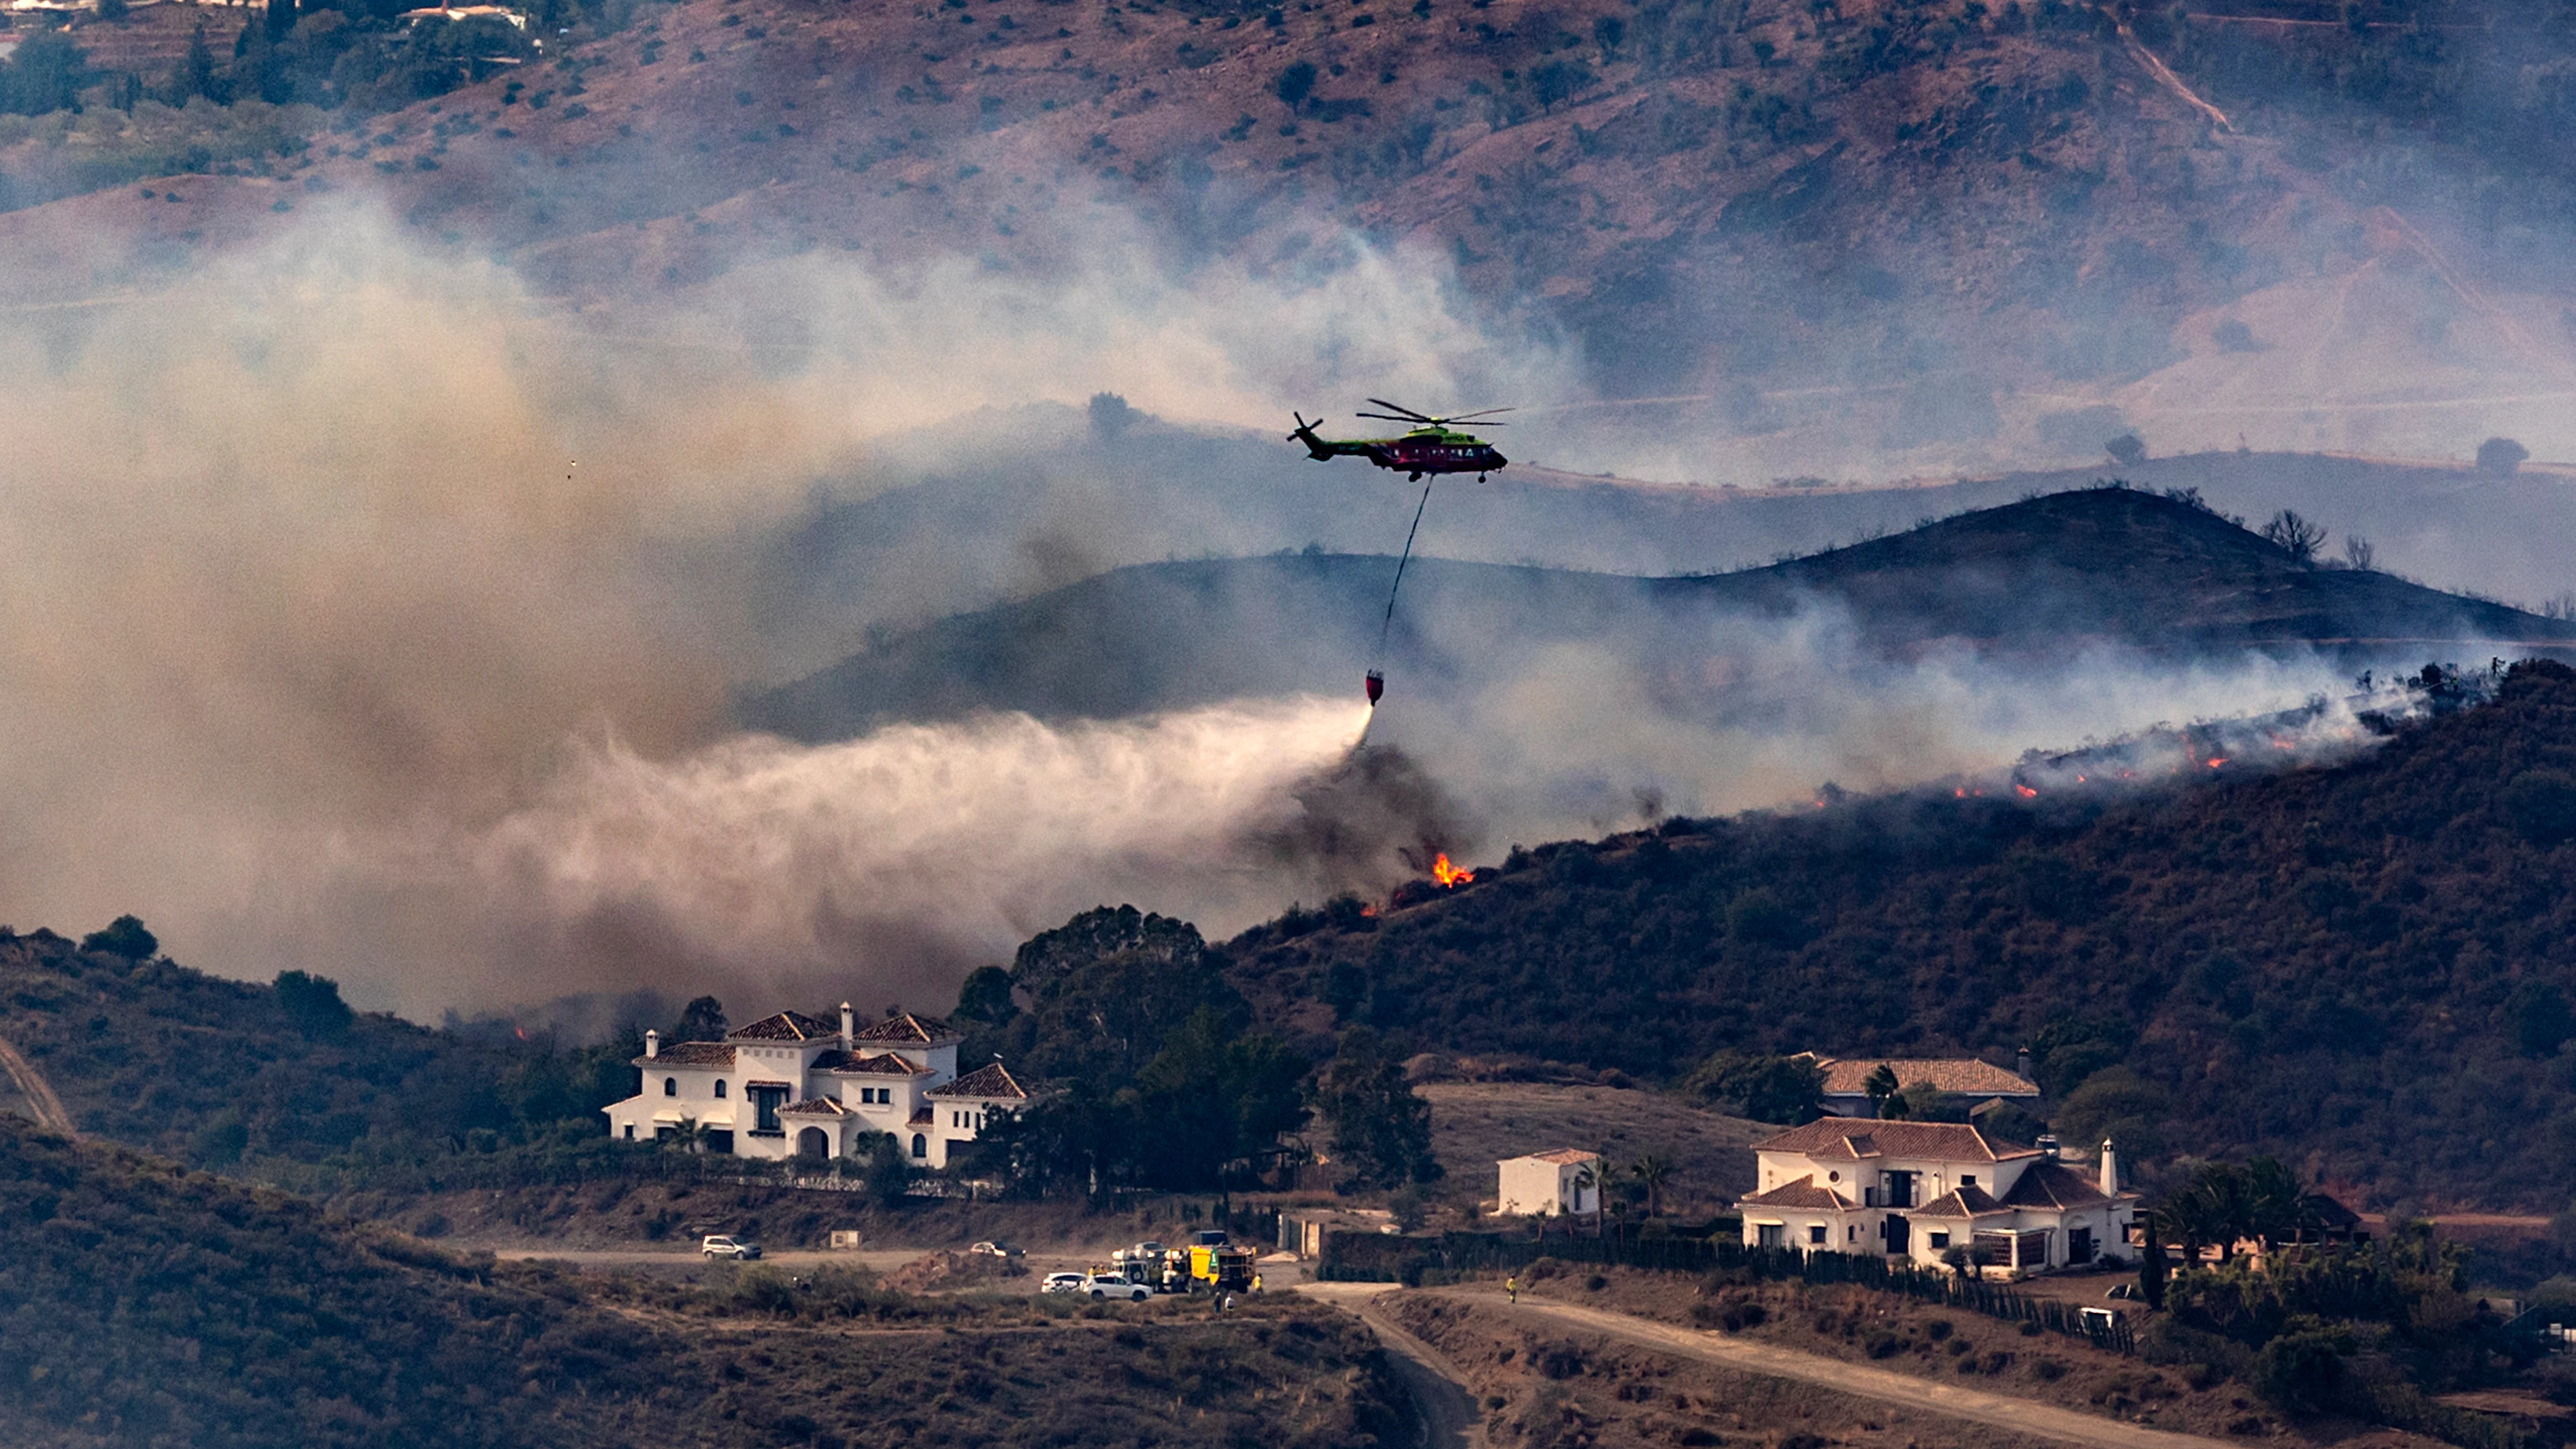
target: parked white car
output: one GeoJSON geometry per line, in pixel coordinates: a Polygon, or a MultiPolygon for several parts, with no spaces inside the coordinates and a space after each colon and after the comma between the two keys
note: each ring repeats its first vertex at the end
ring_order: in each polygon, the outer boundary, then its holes
{"type": "Polygon", "coordinates": [[[1083,1277],[1079,1290],[1094,1299],[1120,1299],[1141,1302],[1151,1297],[1153,1290],[1143,1282],[1132,1281],[1123,1275],[1093,1273],[1083,1277]]]}
{"type": "Polygon", "coordinates": [[[1024,1250],[1017,1246],[991,1241],[980,1241],[971,1245],[968,1251],[969,1255],[980,1255],[1004,1258],[1016,1258],[1025,1256],[1024,1250]]]}
{"type": "Polygon", "coordinates": [[[701,1251],[708,1260],[729,1259],[740,1261],[761,1259],[763,1252],[757,1243],[725,1235],[709,1235],[702,1239],[701,1251]]]}
{"type": "Polygon", "coordinates": [[[1048,1294],[1075,1293],[1083,1292],[1085,1285],[1085,1274],[1072,1272],[1050,1273],[1041,1283],[1040,1292],[1048,1294]]]}

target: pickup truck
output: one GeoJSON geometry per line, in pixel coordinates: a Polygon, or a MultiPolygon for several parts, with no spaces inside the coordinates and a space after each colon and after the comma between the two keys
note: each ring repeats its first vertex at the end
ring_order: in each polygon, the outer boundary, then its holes
{"type": "Polygon", "coordinates": [[[758,1244],[726,1235],[710,1235],[702,1238],[701,1251],[708,1260],[729,1259],[740,1261],[761,1259],[762,1251],[758,1244]]]}

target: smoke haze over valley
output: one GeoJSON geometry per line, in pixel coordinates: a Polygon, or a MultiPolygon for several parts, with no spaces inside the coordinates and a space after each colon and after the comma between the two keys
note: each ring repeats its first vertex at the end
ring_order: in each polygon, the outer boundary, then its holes
{"type": "MultiPolygon", "coordinates": [[[[2026,600],[2013,636],[1802,575],[1728,575],[1703,609],[1634,608],[1664,577],[1744,570],[2114,474],[2260,521],[2290,506],[2414,581],[2535,608],[2564,595],[2576,351],[2552,318],[2565,273],[2535,226],[2560,180],[2488,206],[2444,173],[2464,142],[2329,122],[2339,99],[2246,106],[2243,56],[2172,47],[2189,92],[2054,7],[2010,24],[1732,6],[1562,13],[1516,3],[1372,18],[1198,16],[1111,5],[911,12],[689,2],[583,14],[558,58],[397,103],[286,89],[231,114],[313,133],[210,173],[75,186],[34,129],[0,138],[5,354],[8,698],[0,916],[68,926],[139,911],[189,960],[252,977],[303,967],[413,1014],[707,979],[944,1003],[962,973],[1082,905],[1131,899],[1224,932],[1343,889],[1380,894],[1442,848],[1473,859],[1546,838],[2007,768],[2024,750],[2345,694],[2356,670],[2556,641],[2554,622],[2397,593],[2386,573],[2314,571],[2334,603],[2258,620],[2139,572],[2121,597],[2175,612],[2106,625],[2080,565],[2026,600]],[[1430,407],[1511,404],[1507,473],[1434,490],[1371,743],[1420,787],[1398,807],[1349,810],[1357,680],[1415,491],[1356,464],[1319,469],[1275,439],[1292,407],[1343,416],[1368,395],[1430,407]],[[2490,433],[2512,433],[2544,462],[2481,470],[2464,461],[2490,433]],[[1199,567],[1222,597],[1138,592],[1199,567]],[[2102,445],[2134,428],[2144,453],[2113,465],[2102,445]]],[[[159,102],[90,109],[83,146],[177,116],[159,102]]]]}

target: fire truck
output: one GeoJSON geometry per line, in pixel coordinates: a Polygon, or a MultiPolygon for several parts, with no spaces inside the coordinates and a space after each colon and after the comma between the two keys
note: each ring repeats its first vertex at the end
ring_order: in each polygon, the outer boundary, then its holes
{"type": "Polygon", "coordinates": [[[1253,1283],[1255,1254],[1253,1248],[1232,1244],[1222,1230],[1200,1232],[1191,1246],[1168,1250],[1159,1286],[1166,1292],[1250,1292],[1253,1283]]]}

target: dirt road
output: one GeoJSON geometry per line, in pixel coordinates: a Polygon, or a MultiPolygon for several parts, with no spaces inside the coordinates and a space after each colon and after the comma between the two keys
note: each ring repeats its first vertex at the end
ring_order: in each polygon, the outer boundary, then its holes
{"type": "MultiPolygon", "coordinates": [[[[2229,1441],[2148,1428],[2035,1401],[1976,1390],[1715,1333],[1690,1330],[1612,1312],[1526,1297],[1517,1306],[1503,1311],[1554,1321],[1562,1326],[1590,1331],[1636,1346],[1679,1355],[1741,1371],[1798,1380],[1880,1402],[2071,1443],[2113,1449],[2219,1449],[2229,1441]]],[[[1498,1308],[1495,1293],[1458,1293],[1498,1308]]]]}
{"type": "Polygon", "coordinates": [[[1303,1283],[1296,1290],[1332,1303],[1361,1317],[1390,1352],[1392,1364],[1416,1406],[1417,1449],[1484,1449],[1487,1444],[1483,1418],[1471,1389],[1441,1355],[1376,1310],[1373,1300],[1394,1285],[1350,1283],[1303,1283]]]}
{"type": "Polygon", "coordinates": [[[38,1125],[50,1131],[77,1138],[78,1134],[68,1114],[44,1077],[6,1039],[0,1039],[0,1067],[27,1103],[38,1125]]]}

